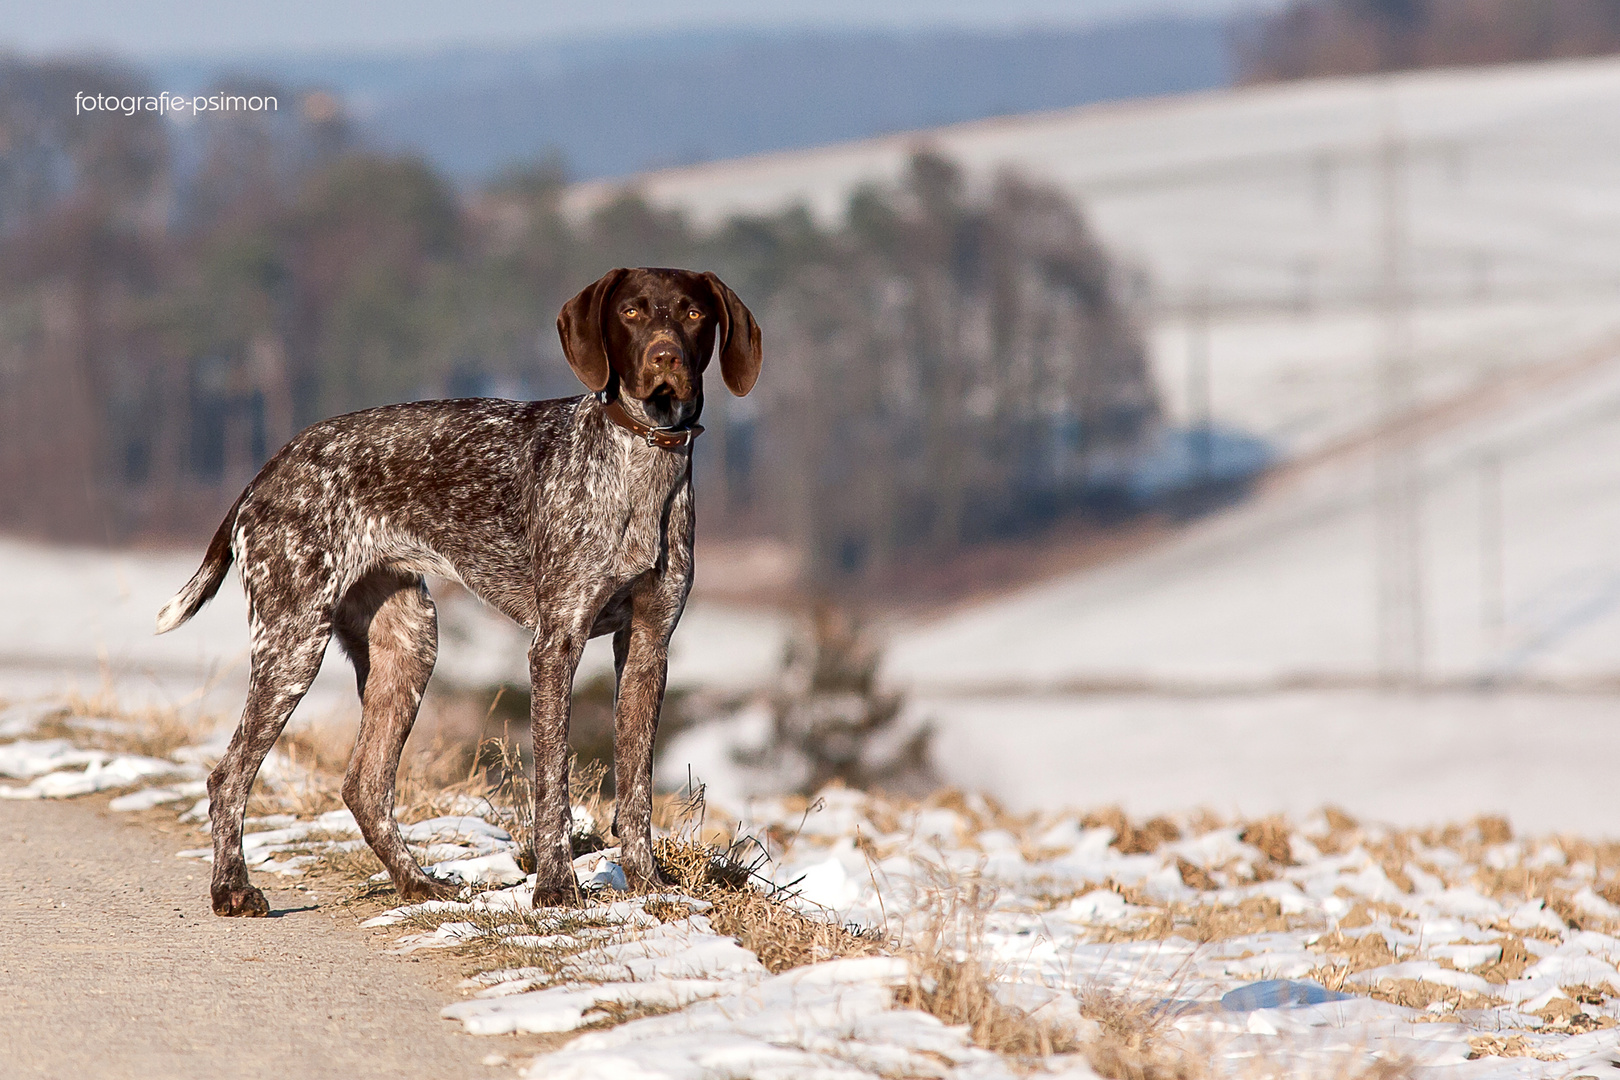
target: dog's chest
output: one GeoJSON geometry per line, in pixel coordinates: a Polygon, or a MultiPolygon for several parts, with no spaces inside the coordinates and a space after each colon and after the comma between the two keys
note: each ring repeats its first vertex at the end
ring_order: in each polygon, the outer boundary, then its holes
{"type": "Polygon", "coordinates": [[[587,480],[584,503],[591,508],[594,527],[586,555],[596,570],[619,584],[666,565],[671,545],[690,545],[688,513],[690,493],[685,455],[633,445],[626,439],[614,439],[610,451],[599,459],[604,467],[592,470],[587,480]]]}

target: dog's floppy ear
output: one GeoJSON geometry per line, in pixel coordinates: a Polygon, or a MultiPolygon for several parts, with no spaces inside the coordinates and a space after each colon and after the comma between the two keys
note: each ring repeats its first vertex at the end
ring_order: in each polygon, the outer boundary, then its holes
{"type": "Polygon", "coordinates": [[[608,383],[611,373],[603,332],[604,309],[613,292],[629,271],[620,267],[609,272],[568,301],[562,308],[557,321],[558,332],[566,358],[579,379],[593,392],[602,390],[608,383]]]}
{"type": "Polygon", "coordinates": [[[760,329],[750,311],[730,288],[713,273],[706,272],[702,275],[711,288],[719,315],[717,343],[723,381],[733,394],[740,397],[748,394],[756,382],[762,362],[762,341],[760,329]]]}

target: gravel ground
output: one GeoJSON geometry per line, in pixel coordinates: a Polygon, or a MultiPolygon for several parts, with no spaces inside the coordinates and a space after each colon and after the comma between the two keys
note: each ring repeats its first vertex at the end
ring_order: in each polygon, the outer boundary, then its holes
{"type": "Polygon", "coordinates": [[[208,909],[207,866],[175,859],[173,838],[107,812],[104,798],[71,802],[0,802],[0,836],[9,866],[0,881],[0,1016],[0,1071],[9,1076],[148,1078],[480,1077],[510,1075],[511,1069],[481,1064],[489,1054],[524,1056],[515,1040],[474,1039],[437,1016],[456,974],[440,962],[388,955],[348,913],[289,889],[267,889],[273,917],[254,920],[216,919],[208,909]]]}

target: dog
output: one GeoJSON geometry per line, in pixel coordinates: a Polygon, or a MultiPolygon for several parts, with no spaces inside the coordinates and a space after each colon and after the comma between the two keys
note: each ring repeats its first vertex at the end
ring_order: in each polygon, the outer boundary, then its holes
{"type": "Polygon", "coordinates": [[[210,901],[217,916],[268,915],[264,894],[249,883],[241,842],[245,803],[260,766],[319,669],[334,633],[355,669],[363,716],[341,791],[364,836],[406,901],[442,897],[455,890],[425,873],[405,846],[392,813],[398,764],[435,662],[437,616],[423,575],[454,579],[533,633],[529,656],[534,763],[535,906],[571,902],[578,894],[571,864],[567,737],[573,676],[587,638],[611,633],[617,679],[615,718],[616,833],[627,878],[636,889],[661,886],[651,847],[652,752],[666,681],[668,645],[692,585],[694,512],[692,450],[703,402],[702,374],[715,354],[725,386],[738,397],[752,390],[762,363],[761,331],[747,306],[713,273],[644,267],[612,270],[565,304],[556,322],[566,358],[590,395],[537,402],[473,399],[426,401],[380,407],[329,419],[304,430],[270,459],[226,513],[195,576],[158,614],[160,635],[184,623],[212,598],[234,560],[248,600],[252,668],[241,723],[208,781],[214,857],[210,901]]]}

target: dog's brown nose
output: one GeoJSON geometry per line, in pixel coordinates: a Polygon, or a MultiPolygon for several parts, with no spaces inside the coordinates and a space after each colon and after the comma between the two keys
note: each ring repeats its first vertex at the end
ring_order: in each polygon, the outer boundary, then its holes
{"type": "Polygon", "coordinates": [[[653,343],[649,348],[647,354],[647,361],[654,366],[670,369],[677,369],[682,365],[683,359],[682,351],[675,342],[667,340],[661,340],[653,343]]]}

